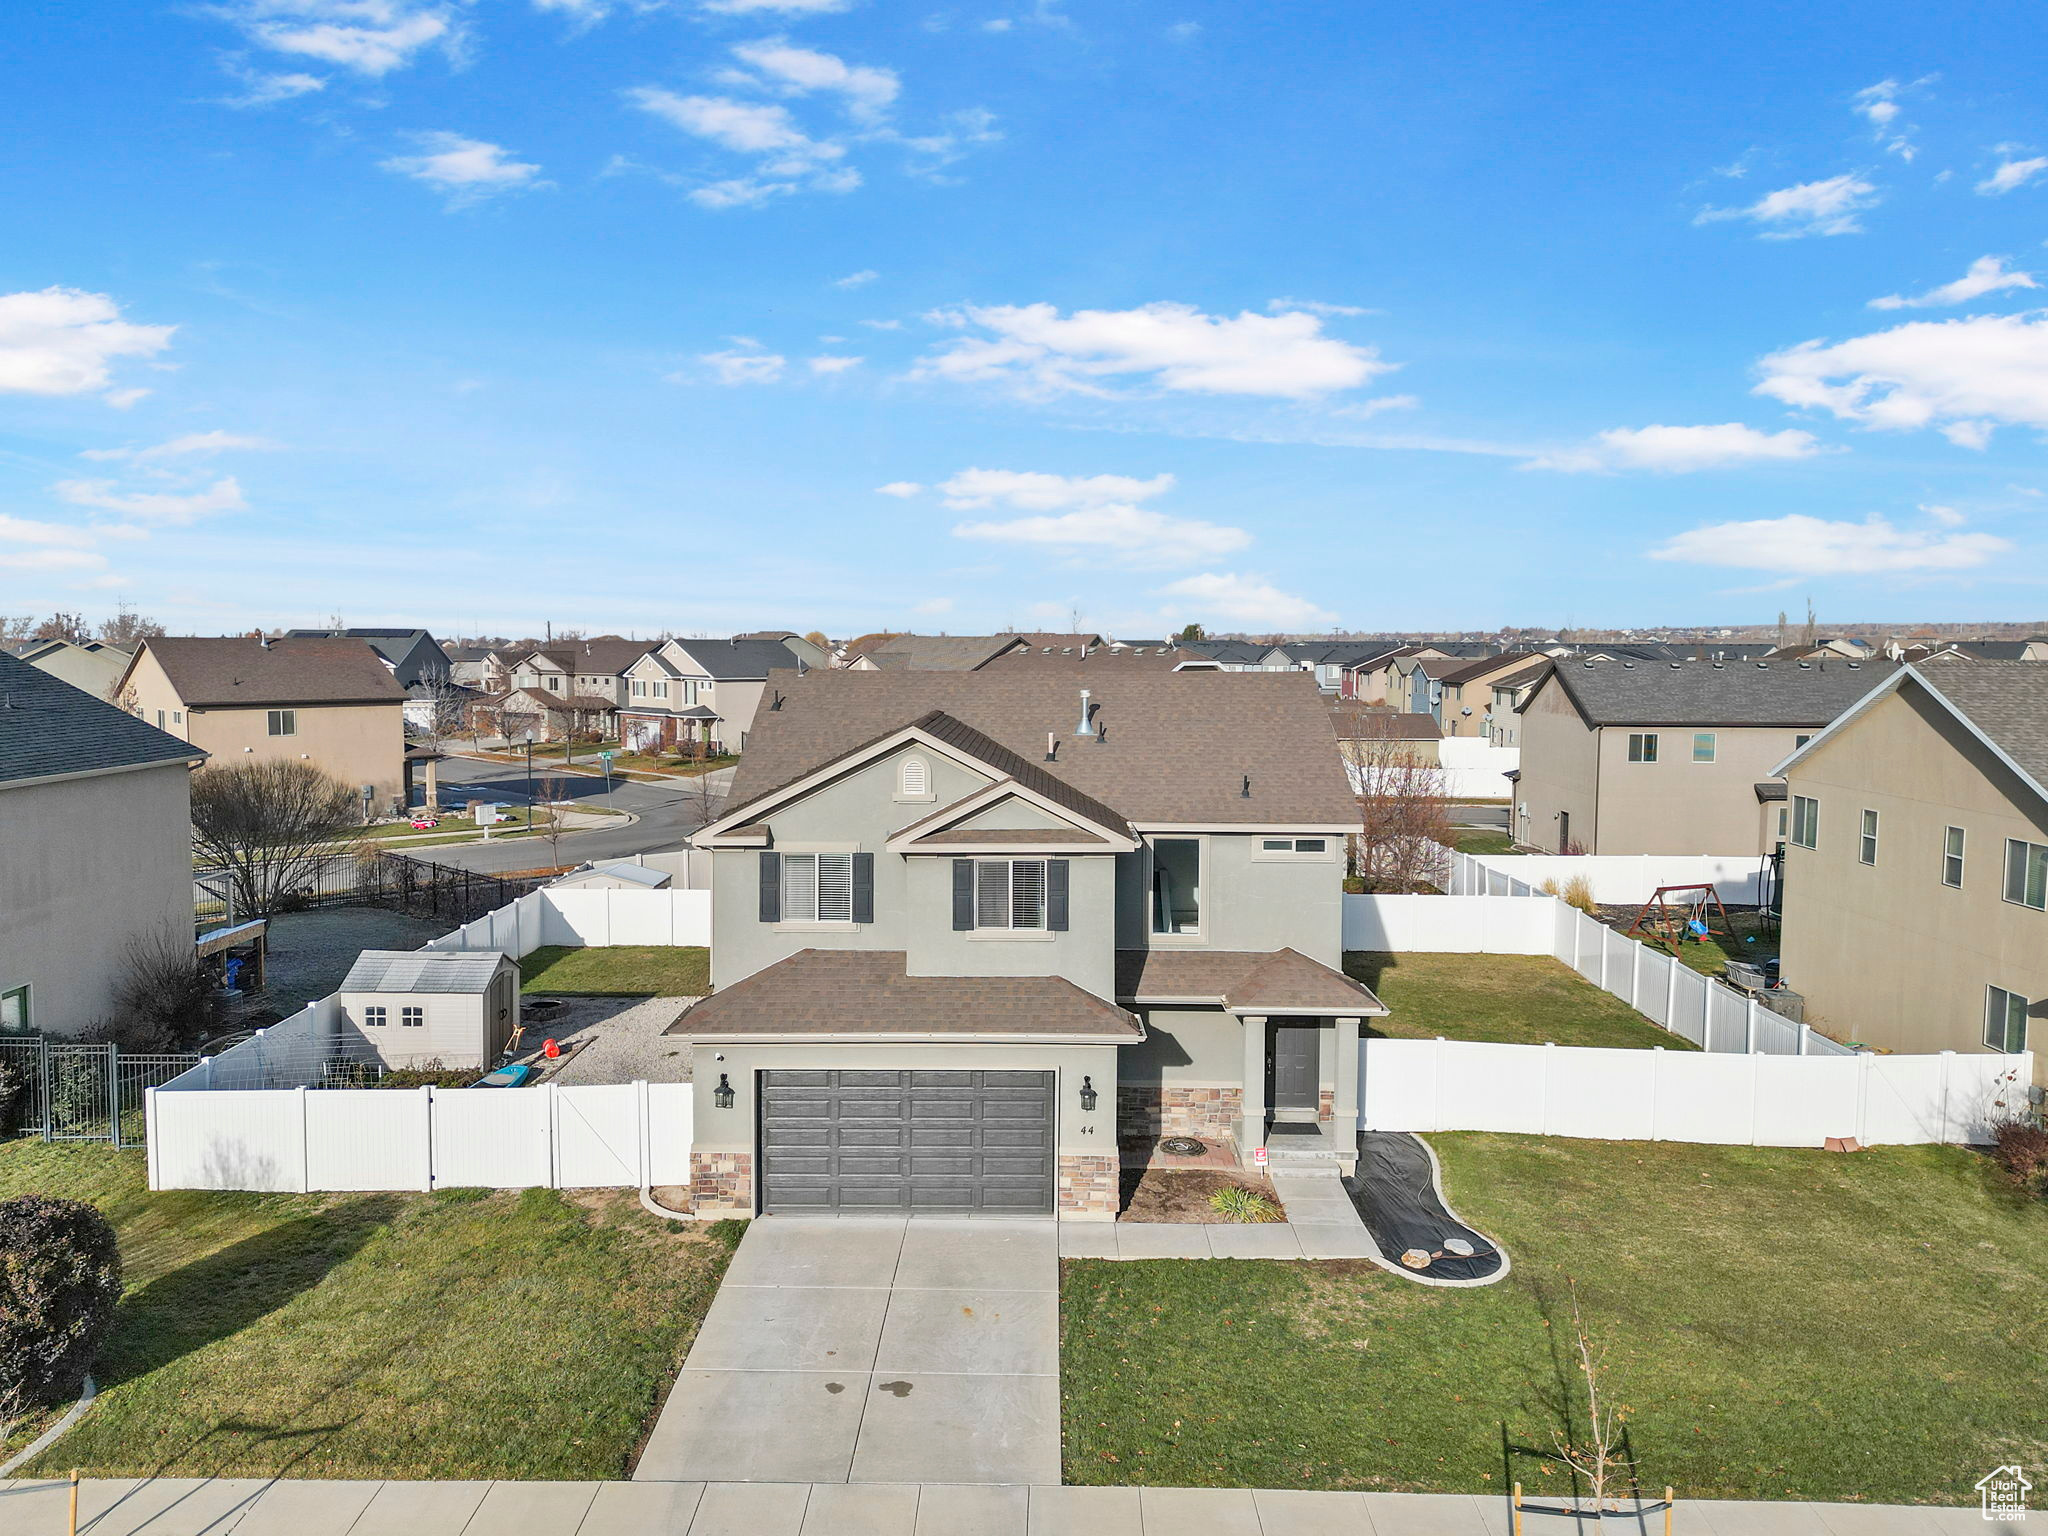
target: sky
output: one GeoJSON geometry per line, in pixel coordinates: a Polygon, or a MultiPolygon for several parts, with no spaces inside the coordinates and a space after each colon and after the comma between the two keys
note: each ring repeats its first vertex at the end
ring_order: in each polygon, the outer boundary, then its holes
{"type": "Polygon", "coordinates": [[[0,78],[0,614],[136,607],[184,633],[323,622],[424,624],[439,633],[828,631],[1086,628],[1142,639],[1197,621],[1215,632],[1759,623],[1808,603],[1835,619],[2035,619],[2048,614],[2048,103],[2038,11],[2015,3],[1395,5],[1101,0],[24,0],[0,78]]]}

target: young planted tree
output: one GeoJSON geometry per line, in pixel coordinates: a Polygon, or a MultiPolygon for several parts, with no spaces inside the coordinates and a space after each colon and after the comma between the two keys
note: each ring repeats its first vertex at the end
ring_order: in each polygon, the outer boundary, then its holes
{"type": "Polygon", "coordinates": [[[1606,1350],[1591,1338],[1583,1318],[1575,1283],[1568,1280],[1571,1322],[1570,1371],[1584,1395],[1585,1429],[1581,1434],[1577,1422],[1577,1394],[1568,1391],[1564,1406],[1565,1426],[1552,1432],[1558,1454],[1587,1486],[1595,1512],[1607,1509],[1611,1498],[1619,1508],[1617,1484],[1623,1484],[1631,1472],[1624,1433],[1629,1409],[1615,1400],[1605,1376],[1606,1350]]]}
{"type": "Polygon", "coordinates": [[[1361,826],[1353,841],[1353,873],[1364,880],[1367,891],[1405,893],[1444,884],[1452,835],[1444,771],[1421,755],[1421,742],[1393,735],[1394,714],[1363,712],[1341,746],[1360,806],[1361,826]]]}
{"type": "Polygon", "coordinates": [[[192,777],[191,797],[195,852],[202,862],[218,867],[229,881],[237,917],[243,921],[272,916],[289,895],[313,883],[324,861],[357,851],[350,836],[361,823],[361,804],[356,789],[302,761],[281,760],[201,768],[192,777]]]}

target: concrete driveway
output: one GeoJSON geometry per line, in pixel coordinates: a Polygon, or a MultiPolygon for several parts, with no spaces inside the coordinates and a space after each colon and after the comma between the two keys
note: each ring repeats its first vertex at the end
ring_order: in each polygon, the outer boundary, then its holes
{"type": "Polygon", "coordinates": [[[1051,1220],[770,1217],[751,1224],[634,1472],[636,1480],[820,1483],[983,1484],[1057,1483],[1060,1476],[1057,1225],[1051,1220]]]}

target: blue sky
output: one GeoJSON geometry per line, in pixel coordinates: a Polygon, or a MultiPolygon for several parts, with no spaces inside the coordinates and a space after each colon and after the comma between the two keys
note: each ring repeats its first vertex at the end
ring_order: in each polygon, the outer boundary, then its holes
{"type": "Polygon", "coordinates": [[[1812,597],[1825,619],[2047,615],[2048,114],[2038,13],[2016,4],[1451,7],[998,0],[903,6],[864,0],[291,0],[37,0],[0,75],[0,613],[134,604],[185,631],[324,621],[425,623],[441,631],[802,629],[1088,627],[1141,636],[1193,619],[1226,630],[1763,621],[1812,597]]]}

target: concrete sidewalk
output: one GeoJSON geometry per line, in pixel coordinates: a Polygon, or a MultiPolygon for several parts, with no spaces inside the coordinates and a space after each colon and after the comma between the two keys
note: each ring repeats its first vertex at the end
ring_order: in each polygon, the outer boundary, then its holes
{"type": "MultiPolygon", "coordinates": [[[[753,1483],[347,1482],[163,1479],[82,1482],[79,1531],[86,1536],[637,1536],[1513,1536],[1511,1510],[1497,1497],[1248,1490],[1092,1488],[1049,1486],[753,1483]]],[[[1685,1536],[1961,1536],[1989,1529],[1976,1508],[1681,1501],[1672,1528],[1685,1536]]],[[[68,1485],[60,1482],[0,1482],[0,1531],[9,1536],[67,1536],[68,1485]]],[[[1525,1512],[1522,1536],[1661,1536],[1663,1514],[1595,1522],[1525,1512]]]]}
{"type": "Polygon", "coordinates": [[[1289,1218],[1284,1222],[1257,1224],[1136,1222],[1060,1222],[1059,1253],[1061,1258],[1141,1260],[1176,1258],[1207,1259],[1380,1259],[1378,1249],[1334,1168],[1277,1170],[1270,1176],[1289,1218]]]}

